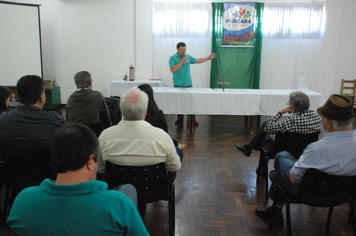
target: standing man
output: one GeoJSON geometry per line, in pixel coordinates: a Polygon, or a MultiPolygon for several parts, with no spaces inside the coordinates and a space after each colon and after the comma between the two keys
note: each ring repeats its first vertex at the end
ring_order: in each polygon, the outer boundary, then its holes
{"type": "MultiPolygon", "coordinates": [[[[183,42],[179,42],[177,45],[177,53],[171,56],[169,60],[169,64],[171,73],[173,73],[173,77],[174,87],[179,87],[188,88],[192,87],[192,82],[190,72],[190,64],[197,64],[205,62],[216,58],[218,56],[214,53],[210,54],[207,58],[199,58],[197,59],[187,54],[186,53],[186,44],[183,42]]],[[[175,124],[182,124],[184,116],[182,115],[178,115],[178,118],[175,124]]],[[[195,122],[195,126],[199,126],[197,122],[195,122]]]]}
{"type": "Polygon", "coordinates": [[[109,113],[105,99],[101,93],[92,89],[92,79],[90,73],[86,71],[80,71],[74,76],[74,80],[78,90],[74,92],[68,99],[66,106],[66,117],[68,122],[77,122],[88,125],[93,124],[101,124],[103,129],[107,128],[111,126],[111,121],[109,113]]]}

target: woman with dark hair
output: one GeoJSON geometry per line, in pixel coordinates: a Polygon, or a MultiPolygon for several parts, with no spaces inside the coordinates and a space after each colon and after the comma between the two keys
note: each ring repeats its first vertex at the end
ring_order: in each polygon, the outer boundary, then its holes
{"type": "Polygon", "coordinates": [[[6,87],[0,86],[0,114],[4,111],[8,109],[10,96],[10,90],[6,87]]]}
{"type": "MultiPolygon", "coordinates": [[[[152,87],[148,84],[142,84],[138,86],[139,89],[143,91],[147,94],[149,99],[148,101],[148,105],[147,114],[145,120],[153,126],[159,128],[163,129],[164,131],[168,133],[168,127],[163,111],[159,109],[154,99],[152,87]]],[[[185,144],[181,144],[176,141],[176,140],[172,138],[173,141],[176,147],[178,147],[183,150],[185,148],[185,144]]]]}

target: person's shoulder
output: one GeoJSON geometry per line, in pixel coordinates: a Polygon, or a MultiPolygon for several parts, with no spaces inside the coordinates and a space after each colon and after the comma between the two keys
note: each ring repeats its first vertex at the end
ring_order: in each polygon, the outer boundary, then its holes
{"type": "Polygon", "coordinates": [[[48,111],[42,110],[43,113],[45,118],[52,121],[53,122],[63,125],[67,123],[65,119],[56,112],[54,111],[48,111]]]}
{"type": "Polygon", "coordinates": [[[7,116],[12,115],[13,110],[9,109],[10,110],[6,110],[2,112],[1,111],[0,118],[1,119],[5,119],[7,116]]]}
{"type": "Polygon", "coordinates": [[[29,199],[31,195],[35,197],[42,193],[42,188],[41,190],[40,186],[30,186],[32,187],[28,187],[24,189],[17,195],[17,199],[20,199],[17,201],[20,201],[22,199],[29,199]]]}

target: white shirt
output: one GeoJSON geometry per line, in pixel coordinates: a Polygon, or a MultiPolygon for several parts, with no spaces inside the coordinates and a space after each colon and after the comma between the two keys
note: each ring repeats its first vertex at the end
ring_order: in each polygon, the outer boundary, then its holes
{"type": "Polygon", "coordinates": [[[178,171],[182,165],[171,137],[166,132],[161,129],[154,127],[147,122],[142,120],[136,121],[130,121],[122,120],[115,126],[110,127],[104,130],[99,137],[100,149],[100,153],[98,159],[98,167],[97,169],[99,173],[105,173],[105,162],[109,161],[115,164],[134,166],[140,166],[156,164],[161,162],[165,162],[168,171],[173,172],[178,171]]]}

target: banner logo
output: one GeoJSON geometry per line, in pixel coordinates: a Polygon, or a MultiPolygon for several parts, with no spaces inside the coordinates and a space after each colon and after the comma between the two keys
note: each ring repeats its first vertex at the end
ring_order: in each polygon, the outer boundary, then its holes
{"type": "Polygon", "coordinates": [[[253,45],[254,27],[255,3],[251,2],[247,2],[235,3],[230,2],[228,3],[224,3],[224,12],[223,41],[223,45],[253,45]]]}

